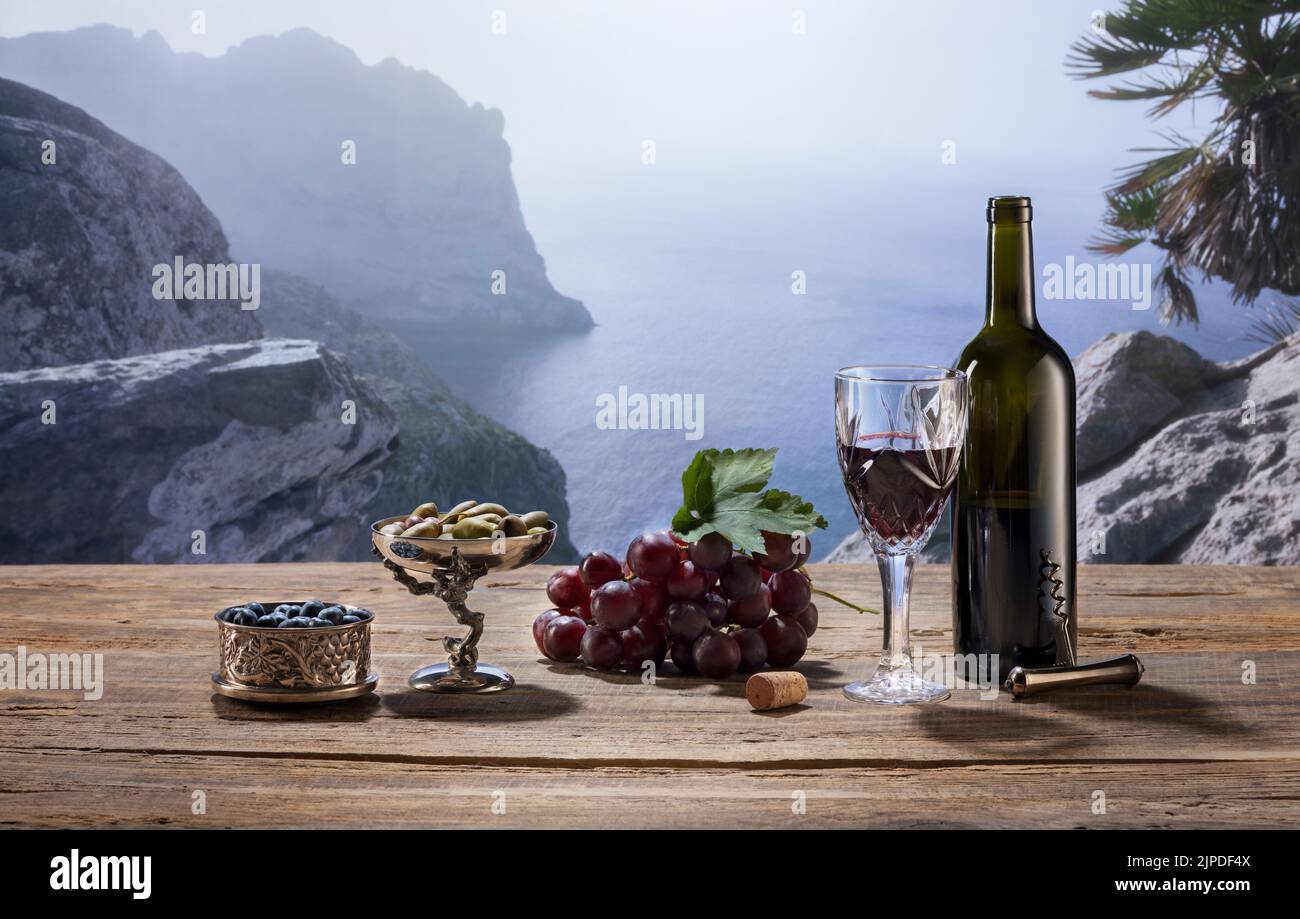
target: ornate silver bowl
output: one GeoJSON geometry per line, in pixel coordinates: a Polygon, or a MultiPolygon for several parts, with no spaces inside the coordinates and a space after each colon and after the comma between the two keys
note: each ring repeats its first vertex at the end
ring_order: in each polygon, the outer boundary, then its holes
{"type": "MultiPolygon", "coordinates": [[[[356,697],[373,691],[378,681],[378,675],[371,671],[370,634],[371,620],[337,626],[305,629],[278,629],[238,625],[221,620],[222,610],[214,615],[219,627],[219,671],[212,674],[214,689],[223,695],[248,701],[276,703],[316,703],[356,697]]],[[[272,610],[283,601],[262,604],[272,610]]]]}
{"type": "Polygon", "coordinates": [[[432,595],[444,601],[458,623],[471,629],[465,638],[447,636],[442,640],[449,660],[424,666],[410,676],[409,685],[420,691],[455,693],[480,693],[506,690],[514,684],[513,676],[499,667],[479,663],[477,645],[483,631],[484,614],[470,610],[465,602],[476,581],[491,571],[507,571],[530,565],[543,557],[556,541],[557,525],[549,522],[546,532],[525,536],[476,539],[447,539],[395,536],[379,532],[383,526],[406,519],[397,515],[371,523],[373,550],[396,580],[415,595],[432,595]],[[429,580],[418,580],[414,575],[428,576],[429,580]]]}

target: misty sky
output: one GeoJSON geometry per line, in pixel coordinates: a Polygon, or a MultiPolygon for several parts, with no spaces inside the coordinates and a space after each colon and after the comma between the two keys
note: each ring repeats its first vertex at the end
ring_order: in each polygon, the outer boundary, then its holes
{"type": "Polygon", "coordinates": [[[925,2],[733,2],[726,0],[615,2],[591,0],[449,0],[445,2],[329,2],[325,0],[196,0],[192,4],[155,0],[5,0],[0,34],[60,30],[105,21],[141,32],[159,30],[173,48],[215,55],[251,36],[307,26],[350,46],[368,64],[390,57],[435,72],[467,99],[503,109],[524,203],[573,176],[636,164],[642,140],[654,139],[661,164],[699,173],[856,175],[910,173],[936,165],[943,140],[956,141],[960,162],[990,185],[1013,181],[1023,168],[1078,167],[1082,185],[1135,158],[1125,151],[1152,139],[1140,105],[1087,100],[1084,85],[1067,77],[1063,64],[1069,43],[1088,30],[1093,9],[1118,5],[1100,0],[929,0],[925,2]],[[191,34],[191,8],[206,11],[206,35],[191,34]],[[793,35],[793,10],[806,12],[807,34],[793,35]],[[495,10],[505,10],[505,35],[492,34],[495,10]]]}

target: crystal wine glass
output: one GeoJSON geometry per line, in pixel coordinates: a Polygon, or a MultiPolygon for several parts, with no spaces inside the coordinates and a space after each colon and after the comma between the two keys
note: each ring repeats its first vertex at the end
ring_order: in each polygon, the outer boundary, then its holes
{"type": "Polygon", "coordinates": [[[883,365],[846,367],[835,373],[837,451],[846,489],[861,527],[876,555],[883,586],[884,647],[873,677],[844,687],[846,697],[858,701],[901,703],[940,701],[950,696],[946,685],[925,680],[913,666],[909,634],[909,597],[916,556],[924,548],[953,488],[967,425],[968,401],[967,376],[959,370],[919,365],[883,365]]]}

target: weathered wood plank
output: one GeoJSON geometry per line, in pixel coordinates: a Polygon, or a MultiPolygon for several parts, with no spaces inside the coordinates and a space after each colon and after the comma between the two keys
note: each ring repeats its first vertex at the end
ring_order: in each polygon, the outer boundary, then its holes
{"type": "Polygon", "coordinates": [[[484,766],[475,768],[390,764],[378,770],[372,762],[170,755],[147,757],[102,753],[92,757],[64,752],[11,752],[0,753],[0,770],[6,786],[0,797],[0,826],[183,826],[217,828],[417,827],[746,828],[973,827],[1158,828],[1295,826],[1300,770],[1295,763],[1139,764],[1065,767],[1041,765],[858,769],[712,770],[652,768],[544,769],[484,766]],[[205,813],[193,814],[196,790],[202,792],[205,813]],[[1095,813],[1097,792],[1104,793],[1105,813],[1095,813]]]}
{"type": "MultiPolygon", "coordinates": [[[[439,636],[459,631],[432,600],[408,595],[376,564],[39,567],[0,568],[0,650],[102,652],[108,681],[103,699],[90,702],[73,693],[0,692],[0,758],[36,757],[0,771],[0,821],[60,825],[56,814],[79,821],[59,800],[104,800],[86,811],[89,822],[184,820],[149,810],[151,798],[122,777],[197,788],[234,768],[265,772],[265,814],[252,807],[249,825],[269,821],[280,791],[290,795],[284,821],[313,826],[314,777],[354,768],[374,777],[366,811],[378,822],[453,824],[471,816],[450,805],[436,816],[402,817],[401,777],[437,776],[452,791],[488,770],[494,783],[518,778],[537,807],[536,825],[600,818],[581,803],[601,796],[569,789],[575,771],[627,784],[625,796],[606,790],[629,815],[627,825],[742,823],[746,796],[788,798],[780,777],[795,776],[836,799],[840,815],[817,825],[862,825],[887,820],[971,823],[1019,814],[1006,825],[1070,825],[1075,812],[989,803],[1048,791],[1112,774],[1133,784],[1133,825],[1190,824],[1197,812],[1210,823],[1300,823],[1294,779],[1300,755],[1300,568],[1082,567],[1080,649],[1085,658],[1135,649],[1148,664],[1147,679],[1135,690],[1097,689],[1016,704],[963,690],[941,705],[897,710],[849,703],[838,688],[865,673],[880,645],[879,621],[826,603],[803,668],[812,686],[806,707],[761,715],[748,711],[740,678],[721,684],[664,674],[656,684],[540,660],[527,625],[547,605],[542,585],[552,569],[540,566],[488,580],[471,603],[488,614],[482,657],[512,670],[521,685],[500,697],[446,697],[412,693],[404,685],[408,672],[440,656],[439,636]],[[375,666],[382,677],[379,696],[332,706],[284,710],[245,705],[213,695],[207,682],[217,654],[213,610],[238,601],[311,596],[344,600],[376,609],[375,666]],[[897,773],[937,785],[903,807],[888,795],[897,773]],[[1221,779],[1226,791],[1222,813],[1204,801],[1180,809],[1181,795],[1221,779]],[[1276,776],[1259,820],[1237,800],[1266,775],[1276,776]],[[654,807],[678,783],[689,807],[654,807]],[[752,788],[722,793],[709,805],[713,786],[752,788]],[[1256,683],[1243,682],[1243,665],[1255,667],[1256,683]],[[944,782],[966,789],[944,800],[944,782]],[[879,780],[883,807],[867,791],[879,780]],[[61,763],[75,763],[79,773],[59,773],[61,763]],[[395,799],[380,800],[391,778],[395,799]]],[[[950,650],[947,569],[922,568],[915,593],[914,639],[933,653],[950,650]]],[[[875,571],[864,567],[814,566],[818,585],[873,605],[880,594],[875,571]]]]}

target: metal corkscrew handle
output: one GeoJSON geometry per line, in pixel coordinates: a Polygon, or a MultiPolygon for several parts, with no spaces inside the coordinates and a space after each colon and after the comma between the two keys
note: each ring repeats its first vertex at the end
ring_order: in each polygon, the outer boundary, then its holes
{"type": "Polygon", "coordinates": [[[1068,665],[1040,668],[1013,667],[1004,684],[1016,700],[1022,698],[1060,689],[1096,684],[1110,684],[1133,685],[1139,682],[1144,672],[1144,666],[1136,655],[1126,654],[1115,658],[1074,666],[1068,665]]]}

